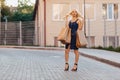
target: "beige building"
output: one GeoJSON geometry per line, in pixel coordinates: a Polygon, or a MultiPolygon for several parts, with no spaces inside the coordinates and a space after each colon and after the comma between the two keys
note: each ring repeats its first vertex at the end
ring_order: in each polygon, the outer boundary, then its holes
{"type": "Polygon", "coordinates": [[[86,35],[88,42],[88,47],[101,46],[106,47],[111,46],[115,47],[120,46],[120,0],[36,0],[35,10],[34,10],[35,28],[35,43],[36,45],[45,46],[59,46],[63,45],[61,43],[57,41],[57,37],[61,29],[65,24],[65,22],[63,18],[67,13],[74,9],[75,9],[81,13],[85,18],[85,20],[86,24],[85,24],[83,29],[86,34],[86,35]]]}

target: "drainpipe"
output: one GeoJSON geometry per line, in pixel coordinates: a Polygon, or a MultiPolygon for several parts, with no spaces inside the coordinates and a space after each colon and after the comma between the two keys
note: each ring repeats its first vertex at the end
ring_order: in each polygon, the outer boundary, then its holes
{"type": "Polygon", "coordinates": [[[46,0],[44,0],[44,46],[46,46],[46,0]]]}
{"type": "Polygon", "coordinates": [[[86,5],[85,7],[86,1],[84,0],[84,33],[86,37],[86,5]]]}

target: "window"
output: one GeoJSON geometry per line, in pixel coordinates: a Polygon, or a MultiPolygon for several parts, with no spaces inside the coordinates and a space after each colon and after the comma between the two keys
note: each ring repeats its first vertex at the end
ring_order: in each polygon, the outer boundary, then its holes
{"type": "Polygon", "coordinates": [[[103,11],[103,17],[106,19],[112,20],[113,19],[118,19],[118,4],[114,4],[110,3],[108,4],[104,4],[102,5],[103,11]]]}
{"type": "Polygon", "coordinates": [[[118,4],[114,4],[114,18],[117,19],[118,19],[118,4]]]}
{"type": "Polygon", "coordinates": [[[95,36],[87,36],[86,39],[87,37],[88,47],[95,47],[95,36]]]}
{"type": "Polygon", "coordinates": [[[58,21],[62,21],[64,17],[69,11],[69,4],[53,4],[52,8],[53,6],[53,12],[52,10],[53,14],[52,12],[53,20],[58,21]]]}
{"type": "Polygon", "coordinates": [[[106,20],[107,16],[107,4],[103,4],[102,8],[103,6],[103,18],[105,18],[106,20]]]}
{"type": "Polygon", "coordinates": [[[113,8],[113,4],[108,4],[108,14],[107,12],[108,16],[107,15],[108,19],[113,19],[113,13],[114,15],[113,8]]]}
{"type": "Polygon", "coordinates": [[[79,4],[53,4],[52,7],[53,11],[52,12],[52,19],[55,21],[62,21],[66,14],[68,14],[71,10],[76,9],[78,12],[79,10],[79,4]]]}
{"type": "Polygon", "coordinates": [[[109,36],[109,46],[118,47],[119,46],[118,42],[119,44],[119,36],[114,37],[116,36],[109,36]],[[116,41],[115,39],[116,37],[116,41]]]}

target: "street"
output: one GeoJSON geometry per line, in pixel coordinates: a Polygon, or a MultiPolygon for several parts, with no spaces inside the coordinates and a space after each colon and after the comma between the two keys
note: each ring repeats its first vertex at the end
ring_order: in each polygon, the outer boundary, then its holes
{"type": "Polygon", "coordinates": [[[80,57],[78,65],[78,71],[76,72],[72,72],[71,69],[73,67],[74,61],[74,56],[73,52],[70,52],[70,61],[69,59],[70,70],[67,72],[64,71],[64,51],[50,50],[42,50],[22,49],[3,48],[0,48],[0,80],[120,80],[120,69],[107,64],[96,61],[92,59],[91,59],[81,56],[80,57]]]}

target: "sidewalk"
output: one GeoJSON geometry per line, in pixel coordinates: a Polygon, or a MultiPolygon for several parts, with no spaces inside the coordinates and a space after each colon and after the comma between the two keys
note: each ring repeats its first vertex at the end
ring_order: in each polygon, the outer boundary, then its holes
{"type": "MultiPolygon", "coordinates": [[[[86,57],[94,59],[98,61],[106,63],[114,66],[120,68],[120,53],[109,51],[94,49],[90,49],[80,48],[79,51],[81,55],[86,57]]],[[[26,49],[30,49],[45,50],[64,50],[64,48],[54,47],[40,47],[26,46],[0,46],[0,48],[13,48],[26,49]]]]}
{"type": "Polygon", "coordinates": [[[96,60],[109,64],[120,68],[120,53],[116,52],[103,50],[95,49],[86,49],[80,48],[79,51],[81,54],[82,55],[96,60]]]}

